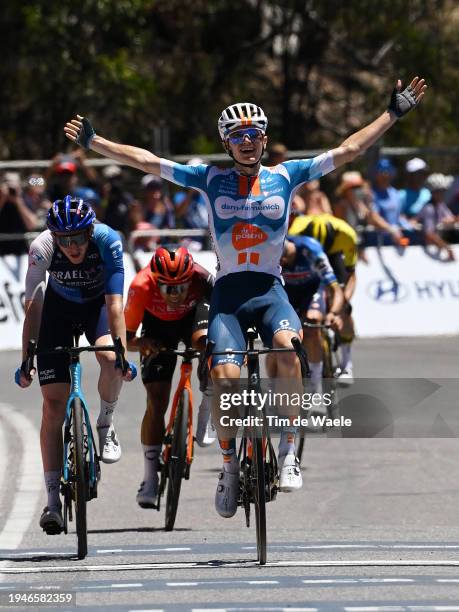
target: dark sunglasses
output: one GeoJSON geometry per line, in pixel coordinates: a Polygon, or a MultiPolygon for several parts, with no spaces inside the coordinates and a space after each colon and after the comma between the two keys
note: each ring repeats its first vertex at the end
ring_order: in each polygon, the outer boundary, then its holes
{"type": "Polygon", "coordinates": [[[246,129],[237,131],[229,135],[228,138],[230,144],[237,145],[243,144],[246,137],[252,142],[262,139],[263,133],[259,130],[255,128],[248,128],[246,129]]]}
{"type": "Polygon", "coordinates": [[[85,232],[80,232],[75,234],[65,235],[54,234],[57,243],[61,246],[65,248],[69,248],[73,243],[77,246],[81,246],[87,243],[89,239],[89,235],[87,231],[83,231],[85,232]]]}
{"type": "Polygon", "coordinates": [[[177,294],[181,294],[187,291],[190,285],[190,282],[185,283],[172,285],[164,283],[158,282],[158,286],[160,291],[163,295],[177,294]]]}

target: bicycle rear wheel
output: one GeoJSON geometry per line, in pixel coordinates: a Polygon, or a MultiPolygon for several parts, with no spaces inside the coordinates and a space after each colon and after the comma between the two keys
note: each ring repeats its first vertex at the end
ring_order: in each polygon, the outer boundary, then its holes
{"type": "Polygon", "coordinates": [[[83,408],[79,399],[75,398],[72,404],[73,438],[73,461],[75,502],[76,527],[78,547],[78,559],[84,559],[87,554],[87,520],[86,509],[88,485],[87,481],[84,437],[83,408]]]}
{"type": "Polygon", "coordinates": [[[184,389],[180,397],[177,408],[172,434],[171,448],[167,466],[168,474],[168,480],[166,502],[165,530],[169,531],[173,530],[176,518],[182,482],[186,465],[186,455],[187,441],[188,421],[190,406],[190,399],[188,390],[184,389]]]}
{"type": "Polygon", "coordinates": [[[254,485],[253,489],[256,523],[257,552],[260,565],[266,564],[267,556],[267,543],[266,520],[266,499],[265,476],[263,449],[263,439],[257,438],[252,440],[252,447],[253,451],[252,460],[253,477],[254,485]]]}

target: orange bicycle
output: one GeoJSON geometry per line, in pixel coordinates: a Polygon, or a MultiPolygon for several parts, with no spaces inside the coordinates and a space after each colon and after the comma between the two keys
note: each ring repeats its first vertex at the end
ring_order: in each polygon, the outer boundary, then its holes
{"type": "Polygon", "coordinates": [[[200,357],[200,352],[190,347],[183,350],[166,349],[161,353],[183,357],[180,369],[180,378],[172,402],[168,424],[166,428],[160,465],[160,482],[156,507],[159,512],[161,499],[167,488],[166,497],[165,531],[172,531],[175,523],[182,483],[182,479],[188,480],[190,476],[190,471],[194,453],[192,392],[191,382],[192,360],[200,357]]]}

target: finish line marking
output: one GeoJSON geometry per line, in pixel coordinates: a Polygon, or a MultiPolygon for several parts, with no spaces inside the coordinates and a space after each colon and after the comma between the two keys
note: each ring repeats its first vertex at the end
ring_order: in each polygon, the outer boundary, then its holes
{"type": "MultiPolygon", "coordinates": [[[[177,569],[202,569],[208,567],[220,568],[229,567],[233,568],[244,567],[259,567],[258,561],[254,560],[240,563],[228,562],[187,562],[165,563],[155,563],[96,565],[62,565],[33,567],[0,567],[0,574],[25,574],[90,572],[113,571],[177,569]]],[[[360,560],[338,561],[334,560],[326,561],[287,561],[269,562],[264,566],[268,568],[281,567],[417,567],[459,567],[459,560],[378,560],[360,560]]]]}

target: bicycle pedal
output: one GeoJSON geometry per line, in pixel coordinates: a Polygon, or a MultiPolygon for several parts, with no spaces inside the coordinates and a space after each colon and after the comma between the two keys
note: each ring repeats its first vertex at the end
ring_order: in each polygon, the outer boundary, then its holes
{"type": "Polygon", "coordinates": [[[142,502],[138,502],[139,507],[143,508],[144,509],[158,509],[159,511],[159,508],[157,508],[157,504],[155,503],[142,502]]]}
{"type": "Polygon", "coordinates": [[[64,528],[60,528],[58,525],[50,525],[43,527],[43,531],[48,535],[58,535],[62,533],[63,529],[64,528]]]}

